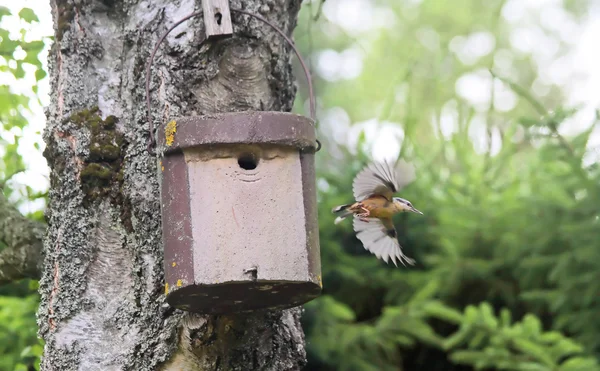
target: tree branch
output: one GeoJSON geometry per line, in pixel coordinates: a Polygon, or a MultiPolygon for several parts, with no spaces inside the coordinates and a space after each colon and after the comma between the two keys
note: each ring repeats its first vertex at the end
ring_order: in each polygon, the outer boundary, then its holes
{"type": "Polygon", "coordinates": [[[13,206],[8,201],[0,191],[0,241],[4,243],[7,247],[0,252],[0,285],[26,278],[38,279],[41,275],[42,263],[42,241],[46,227],[41,223],[33,221],[25,217],[13,206]]]}

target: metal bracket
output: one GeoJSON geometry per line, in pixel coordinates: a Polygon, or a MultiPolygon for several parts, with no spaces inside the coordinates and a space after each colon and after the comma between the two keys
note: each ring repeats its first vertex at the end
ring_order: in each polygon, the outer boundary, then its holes
{"type": "Polygon", "coordinates": [[[230,11],[229,0],[203,0],[202,2],[204,23],[205,26],[206,36],[208,40],[232,37],[233,31],[230,11]]]}

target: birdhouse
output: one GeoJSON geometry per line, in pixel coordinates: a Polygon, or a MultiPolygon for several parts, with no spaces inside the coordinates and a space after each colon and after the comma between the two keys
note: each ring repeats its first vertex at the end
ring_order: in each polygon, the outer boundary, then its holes
{"type": "Polygon", "coordinates": [[[161,189],[161,205],[167,302],[172,306],[187,311],[211,314],[240,312],[264,309],[283,309],[300,305],[319,296],[322,289],[315,181],[315,128],[312,120],[296,114],[281,112],[239,112],[174,119],[161,127],[157,136],[157,149],[160,156],[159,169],[161,189]]]}

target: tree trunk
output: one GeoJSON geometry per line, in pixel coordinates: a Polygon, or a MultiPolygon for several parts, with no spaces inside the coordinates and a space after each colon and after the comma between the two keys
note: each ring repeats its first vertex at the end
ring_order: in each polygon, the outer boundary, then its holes
{"type": "MultiPolygon", "coordinates": [[[[144,75],[148,57],[160,35],[181,18],[202,8],[199,0],[52,0],[56,38],[49,57],[52,98],[47,114],[48,122],[44,135],[47,146],[45,154],[51,169],[50,203],[47,217],[49,225],[44,245],[45,258],[40,288],[42,298],[38,319],[41,336],[47,341],[41,370],[297,370],[305,364],[304,336],[299,322],[301,309],[228,316],[199,316],[174,310],[165,303],[157,162],[146,150],[149,137],[145,106],[144,75]]],[[[234,38],[199,46],[204,34],[202,17],[191,18],[173,31],[164,41],[154,62],[151,92],[154,122],[163,124],[178,116],[249,110],[291,110],[295,90],[291,68],[290,49],[271,28],[251,18],[233,13],[234,38]]],[[[262,15],[290,35],[294,29],[301,0],[232,0],[230,6],[262,15]]]]}

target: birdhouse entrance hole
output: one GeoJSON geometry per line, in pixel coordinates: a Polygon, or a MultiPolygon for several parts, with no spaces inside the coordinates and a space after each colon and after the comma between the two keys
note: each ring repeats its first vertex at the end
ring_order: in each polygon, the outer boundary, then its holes
{"type": "Polygon", "coordinates": [[[252,170],[256,168],[258,164],[258,160],[254,154],[250,153],[244,153],[238,157],[238,163],[239,167],[245,170],[252,170]]]}

